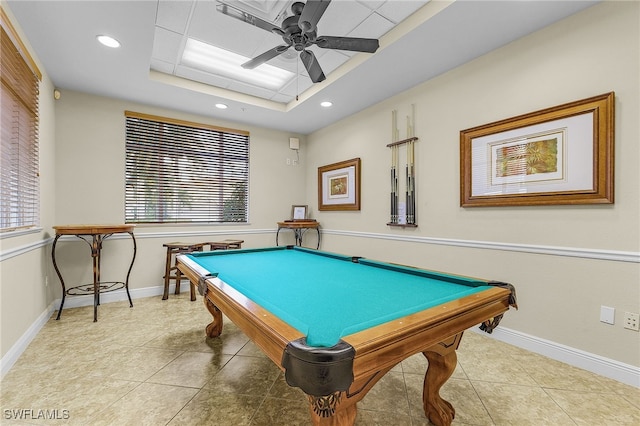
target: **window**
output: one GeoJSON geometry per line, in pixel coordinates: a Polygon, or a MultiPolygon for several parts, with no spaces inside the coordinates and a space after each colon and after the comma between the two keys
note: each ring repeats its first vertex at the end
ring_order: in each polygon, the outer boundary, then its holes
{"type": "Polygon", "coordinates": [[[1,30],[1,57],[0,76],[1,84],[0,101],[1,105],[0,200],[0,232],[7,232],[39,226],[39,189],[38,164],[39,82],[42,77],[4,12],[0,8],[2,21],[1,30]]]}
{"type": "Polygon", "coordinates": [[[127,223],[223,223],[234,222],[247,223],[248,216],[249,132],[222,128],[126,111],[126,169],[125,218],[127,223]]]}

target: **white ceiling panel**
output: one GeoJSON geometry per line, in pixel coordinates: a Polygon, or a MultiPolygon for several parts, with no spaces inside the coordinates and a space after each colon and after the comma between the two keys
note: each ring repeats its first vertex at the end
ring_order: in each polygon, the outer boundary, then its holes
{"type": "Polygon", "coordinates": [[[185,33],[194,1],[193,0],[189,1],[185,0],[181,1],[173,1],[159,0],[157,12],[156,25],[165,29],[181,34],[185,33]]]}
{"type": "Polygon", "coordinates": [[[350,37],[373,38],[380,38],[395,26],[392,22],[377,13],[372,13],[364,21],[348,34],[350,37]]]}
{"type": "MultiPolygon", "coordinates": [[[[293,79],[282,89],[276,99],[281,99],[286,95],[284,102],[289,102],[295,99],[296,95],[299,95],[303,93],[308,89],[313,86],[313,84],[306,74],[293,79]]],[[[274,96],[274,101],[276,98],[274,96]]]]}
{"type": "Polygon", "coordinates": [[[429,0],[389,0],[376,9],[377,12],[394,23],[398,24],[429,2],[429,0]]]}
{"type": "Polygon", "coordinates": [[[175,63],[173,62],[169,63],[158,59],[152,58],[151,60],[150,69],[153,70],[168,74],[173,74],[175,70],[175,63]]]}
{"type": "Polygon", "coordinates": [[[372,13],[370,9],[360,3],[353,1],[338,1],[336,2],[331,2],[318,23],[318,36],[322,35],[331,36],[346,36],[372,13]]]}
{"type": "Polygon", "coordinates": [[[181,49],[183,42],[183,36],[172,31],[167,30],[161,27],[156,27],[154,34],[154,41],[152,53],[152,58],[158,60],[165,62],[170,62],[175,64],[179,59],[181,55],[181,49]]]}

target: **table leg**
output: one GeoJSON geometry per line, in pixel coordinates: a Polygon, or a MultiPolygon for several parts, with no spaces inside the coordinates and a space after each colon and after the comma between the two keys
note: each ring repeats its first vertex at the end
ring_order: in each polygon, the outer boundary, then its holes
{"type": "Polygon", "coordinates": [[[65,300],[66,292],[66,288],[63,279],[56,262],[55,255],[56,246],[57,242],[61,235],[56,235],[53,242],[52,247],[52,259],[54,268],[57,274],[61,284],[62,288],[62,293],[61,302],[56,319],[56,321],[60,319],[61,314],[65,300]]]}
{"type": "Polygon", "coordinates": [[[313,426],[350,426],[354,425],[357,414],[357,407],[356,402],[345,404],[347,398],[345,392],[337,392],[334,394],[321,397],[308,396],[310,404],[310,410],[313,426]]]}
{"type": "Polygon", "coordinates": [[[393,368],[393,365],[357,379],[351,384],[350,389],[346,392],[336,392],[330,395],[320,397],[307,395],[310,406],[310,412],[313,425],[318,426],[354,426],[357,414],[357,403],[362,400],[373,387],[387,372],[393,368]]]}
{"type": "Polygon", "coordinates": [[[129,290],[129,279],[132,268],[133,267],[136,256],[137,248],[136,241],[133,232],[132,232],[127,233],[131,236],[133,244],[133,253],[132,260],[127,273],[125,283],[125,288],[130,304],[130,308],[134,307],[133,306],[133,305],[129,290]]]}
{"type": "Polygon", "coordinates": [[[94,322],[97,322],[97,308],[100,303],[100,261],[101,243],[101,239],[99,235],[93,235],[93,239],[91,248],[92,252],[93,274],[94,300],[94,322]]]}
{"type": "Polygon", "coordinates": [[[279,234],[279,233],[281,229],[279,226],[276,233],[276,246],[278,246],[279,234]]]}
{"type": "Polygon", "coordinates": [[[171,269],[172,259],[172,248],[167,248],[166,258],[165,263],[164,288],[163,293],[162,300],[167,300],[169,296],[168,295],[169,286],[171,269]]]}
{"type": "Polygon", "coordinates": [[[216,337],[220,335],[222,331],[223,325],[223,318],[222,313],[216,305],[207,298],[205,293],[203,300],[205,305],[207,309],[211,314],[213,318],[212,322],[206,326],[206,335],[209,337],[216,337]]]}
{"type": "Polygon", "coordinates": [[[443,384],[447,381],[454,371],[457,364],[457,358],[456,351],[463,333],[459,333],[449,341],[440,343],[423,352],[428,361],[428,368],[425,376],[423,392],[423,403],[425,414],[432,423],[437,426],[447,426],[451,424],[455,416],[455,409],[449,402],[441,398],[439,392],[443,384]]]}

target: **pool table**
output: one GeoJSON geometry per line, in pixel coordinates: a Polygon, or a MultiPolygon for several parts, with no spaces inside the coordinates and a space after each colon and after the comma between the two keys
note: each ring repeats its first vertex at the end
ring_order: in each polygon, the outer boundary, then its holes
{"type": "Polygon", "coordinates": [[[292,246],[194,253],[177,256],[177,266],[198,289],[213,320],[206,328],[207,337],[217,337],[222,332],[223,314],[232,321],[283,370],[288,384],[302,389],[308,397],[312,422],[317,425],[354,425],[357,404],[383,375],[401,361],[419,352],[423,353],[429,364],[424,381],[423,402],[426,416],[436,425],[449,425],[456,413],[451,404],[440,397],[439,390],[453,372],[457,363],[456,350],[466,329],[491,319],[499,319],[515,302],[515,290],[511,285],[292,246]]]}

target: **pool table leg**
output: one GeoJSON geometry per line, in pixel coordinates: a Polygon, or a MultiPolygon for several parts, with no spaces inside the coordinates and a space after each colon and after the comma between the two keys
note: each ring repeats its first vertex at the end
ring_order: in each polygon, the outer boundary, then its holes
{"type": "Polygon", "coordinates": [[[393,368],[393,365],[383,369],[358,378],[352,383],[348,392],[336,392],[330,395],[321,397],[308,396],[312,421],[314,426],[354,426],[357,414],[357,403],[365,397],[369,391],[387,372],[393,368]]]}
{"type": "Polygon", "coordinates": [[[217,337],[221,334],[223,326],[223,318],[222,313],[217,306],[214,305],[207,297],[203,297],[204,303],[207,309],[211,314],[213,318],[212,322],[206,326],[206,335],[212,338],[217,337]]]}
{"type": "Polygon", "coordinates": [[[439,391],[443,384],[447,381],[454,371],[457,363],[457,359],[456,350],[462,337],[462,333],[460,333],[436,345],[423,352],[428,361],[428,368],[425,376],[423,392],[423,402],[425,414],[432,424],[437,426],[450,425],[455,417],[455,410],[451,404],[440,397],[439,391]]]}
{"type": "Polygon", "coordinates": [[[308,396],[310,404],[310,410],[313,426],[350,426],[354,425],[357,413],[356,401],[349,401],[345,392],[337,392],[331,395],[320,397],[308,396]]]}

